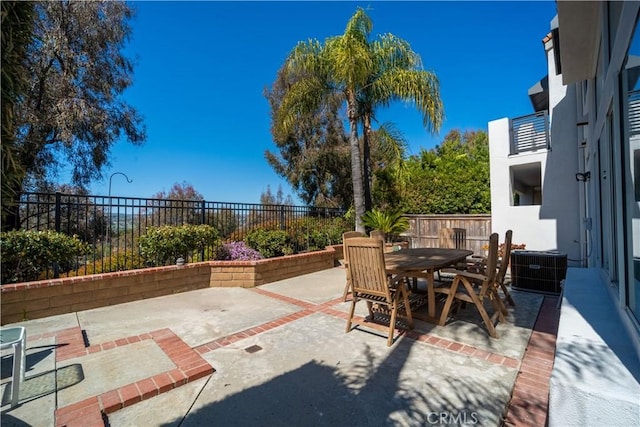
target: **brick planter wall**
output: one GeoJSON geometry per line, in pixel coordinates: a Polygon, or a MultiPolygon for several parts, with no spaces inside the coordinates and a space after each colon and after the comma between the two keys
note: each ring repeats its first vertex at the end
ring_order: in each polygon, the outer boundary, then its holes
{"type": "Polygon", "coordinates": [[[341,257],[341,245],[326,247],[326,250],[254,261],[213,261],[189,264],[182,266],[171,266],[39,281],[5,285],[1,285],[1,310],[0,323],[4,324],[62,314],[210,287],[229,286],[252,287],[333,267],[341,257]]]}

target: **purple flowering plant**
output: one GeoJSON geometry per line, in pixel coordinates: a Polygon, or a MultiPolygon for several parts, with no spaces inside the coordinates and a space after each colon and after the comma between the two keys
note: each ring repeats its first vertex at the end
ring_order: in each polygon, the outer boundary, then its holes
{"type": "Polygon", "coordinates": [[[222,246],[218,254],[217,259],[222,260],[238,260],[242,261],[257,260],[264,258],[259,252],[249,247],[242,241],[232,241],[234,242],[227,243],[222,246]]]}

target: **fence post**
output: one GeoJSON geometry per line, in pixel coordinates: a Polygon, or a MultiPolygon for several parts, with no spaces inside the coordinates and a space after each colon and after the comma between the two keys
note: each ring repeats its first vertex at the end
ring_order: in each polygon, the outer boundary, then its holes
{"type": "MultiPolygon", "coordinates": [[[[202,211],[201,218],[201,225],[205,225],[206,223],[206,213],[205,208],[206,210],[206,203],[204,199],[201,202],[201,213],[202,211]]],[[[201,251],[201,261],[205,261],[205,248],[203,247],[201,251]]]]}
{"type": "MultiPolygon", "coordinates": [[[[55,204],[54,215],[55,231],[59,233],[61,228],[61,193],[56,191],[55,196],[55,204]]],[[[59,278],[59,265],[56,261],[53,264],[53,270],[54,278],[59,278]]]]}
{"type": "Polygon", "coordinates": [[[285,207],[284,205],[280,205],[280,230],[286,230],[285,217],[285,207]]]}
{"type": "Polygon", "coordinates": [[[54,227],[56,232],[60,232],[61,226],[61,193],[56,191],[55,196],[54,221],[54,227]]]}

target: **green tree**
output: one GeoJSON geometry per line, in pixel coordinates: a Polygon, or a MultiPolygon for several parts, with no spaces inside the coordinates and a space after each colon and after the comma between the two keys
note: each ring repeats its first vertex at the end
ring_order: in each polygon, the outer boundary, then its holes
{"type": "Polygon", "coordinates": [[[21,221],[20,228],[32,230],[53,229],[58,225],[61,233],[78,236],[82,241],[94,243],[106,236],[108,231],[108,216],[103,205],[94,203],[93,197],[89,197],[86,189],[64,184],[48,186],[42,189],[45,194],[41,195],[38,199],[41,203],[35,203],[28,205],[22,204],[20,214],[21,221]]]}
{"type": "Polygon", "coordinates": [[[339,96],[346,104],[346,114],[349,125],[349,141],[356,230],[364,231],[362,220],[369,199],[369,149],[368,140],[362,143],[358,136],[358,124],[368,118],[364,129],[370,129],[375,107],[388,105],[391,101],[411,99],[423,113],[425,124],[438,128],[443,117],[437,82],[431,73],[419,72],[419,57],[411,51],[407,42],[390,35],[381,37],[379,41],[370,42],[369,38],[372,28],[372,22],[362,8],[358,8],[347,24],[343,35],[327,38],[324,44],[314,40],[299,43],[288,56],[285,67],[300,78],[288,88],[275,119],[283,129],[290,129],[303,115],[316,110],[331,97],[339,96]]]}
{"type": "Polygon", "coordinates": [[[340,113],[342,99],[338,96],[327,97],[323,105],[318,106],[315,110],[303,113],[288,129],[283,129],[277,121],[277,113],[284,98],[291,86],[300,79],[293,70],[288,70],[284,65],[278,72],[278,76],[270,89],[265,91],[265,96],[270,104],[272,123],[271,132],[278,151],[274,152],[266,150],[265,157],[276,173],[288,181],[305,204],[315,206],[348,208],[352,202],[352,194],[351,175],[349,163],[349,147],[340,113]]]}
{"type": "Polygon", "coordinates": [[[371,131],[368,138],[371,149],[370,160],[372,177],[371,181],[372,189],[372,205],[383,210],[388,210],[401,205],[404,189],[403,184],[405,180],[407,142],[401,132],[391,123],[384,123],[377,130],[371,131]]]}
{"type": "Polygon", "coordinates": [[[285,196],[281,185],[279,185],[276,195],[273,194],[269,185],[267,185],[266,191],[261,194],[260,201],[261,204],[282,205],[293,205],[293,198],[289,195],[285,196]]]}
{"type": "MultiPolygon", "coordinates": [[[[363,130],[363,171],[365,178],[365,202],[367,211],[371,209],[372,199],[370,191],[371,179],[370,145],[373,134],[372,123],[375,119],[376,108],[389,106],[394,100],[413,104],[422,115],[424,127],[431,132],[439,131],[443,118],[443,107],[439,91],[439,83],[436,74],[423,69],[421,57],[413,50],[408,42],[391,34],[384,34],[370,44],[374,67],[366,85],[360,92],[358,99],[363,130]]],[[[402,161],[402,152],[405,147],[401,138],[396,138],[397,133],[384,130],[385,151],[388,159],[393,162],[402,161]]]]}
{"type": "Polygon", "coordinates": [[[373,24],[363,9],[359,8],[347,24],[344,34],[329,38],[323,44],[316,40],[299,42],[289,55],[285,63],[286,69],[301,77],[289,89],[283,100],[276,117],[283,129],[290,129],[300,116],[317,109],[328,97],[340,94],[346,102],[347,119],[349,124],[349,141],[351,165],[351,172],[356,223],[356,230],[365,231],[361,218],[365,211],[365,199],[360,148],[358,133],[358,93],[365,84],[374,67],[369,50],[368,38],[373,24]]]}
{"type": "Polygon", "coordinates": [[[422,150],[419,155],[410,157],[406,163],[405,193],[403,199],[403,210],[408,213],[447,214],[465,214],[490,213],[489,155],[487,134],[483,131],[470,131],[462,133],[456,129],[447,134],[443,142],[432,150],[422,150]]]}
{"type": "Polygon", "coordinates": [[[153,199],[147,208],[146,214],[150,219],[150,223],[156,226],[169,225],[202,224],[202,206],[203,196],[188,182],[174,184],[169,192],[161,191],[152,196],[153,199]]]}
{"type": "MultiPolygon", "coordinates": [[[[15,131],[15,158],[24,174],[15,182],[11,192],[15,200],[27,188],[35,188],[53,180],[63,163],[71,168],[72,184],[85,187],[92,179],[100,177],[104,166],[108,165],[108,156],[111,146],[123,136],[131,143],[141,144],[146,137],[141,118],[135,109],[121,100],[120,96],[132,83],[133,63],[121,53],[131,33],[128,22],[134,12],[125,1],[44,1],[32,3],[35,9],[32,41],[26,52],[25,65],[28,90],[15,105],[13,124],[15,131]]],[[[17,213],[14,209],[7,221],[17,227],[17,213]]]]}
{"type": "Polygon", "coordinates": [[[22,1],[1,1],[1,44],[0,48],[1,60],[1,107],[2,111],[1,136],[1,148],[0,155],[2,163],[1,182],[2,214],[2,224],[4,229],[10,222],[6,220],[11,213],[15,216],[16,203],[18,196],[17,191],[21,184],[25,172],[19,162],[15,138],[16,132],[14,121],[16,104],[24,97],[28,90],[27,70],[25,64],[27,49],[32,39],[33,17],[33,3],[22,1]]]}

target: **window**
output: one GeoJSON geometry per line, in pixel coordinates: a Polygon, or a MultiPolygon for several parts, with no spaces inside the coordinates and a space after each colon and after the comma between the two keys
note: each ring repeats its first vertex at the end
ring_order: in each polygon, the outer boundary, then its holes
{"type": "Polygon", "coordinates": [[[623,235],[625,239],[626,278],[625,282],[626,304],[640,324],[640,32],[637,21],[634,34],[628,50],[621,78],[623,115],[625,120],[623,124],[624,134],[622,163],[623,175],[628,178],[623,180],[622,196],[624,208],[623,235]]]}
{"type": "Polygon", "coordinates": [[[606,125],[601,138],[598,142],[599,160],[599,169],[600,215],[602,223],[601,228],[601,240],[602,268],[607,272],[609,280],[612,284],[616,285],[618,281],[617,246],[616,240],[618,225],[616,221],[616,210],[618,198],[616,194],[616,186],[615,182],[617,178],[616,173],[613,145],[615,141],[613,130],[613,112],[610,110],[607,115],[606,125]]]}
{"type": "Polygon", "coordinates": [[[510,168],[512,199],[512,206],[541,205],[542,199],[541,182],[541,162],[531,163],[511,166],[510,168]]]}

